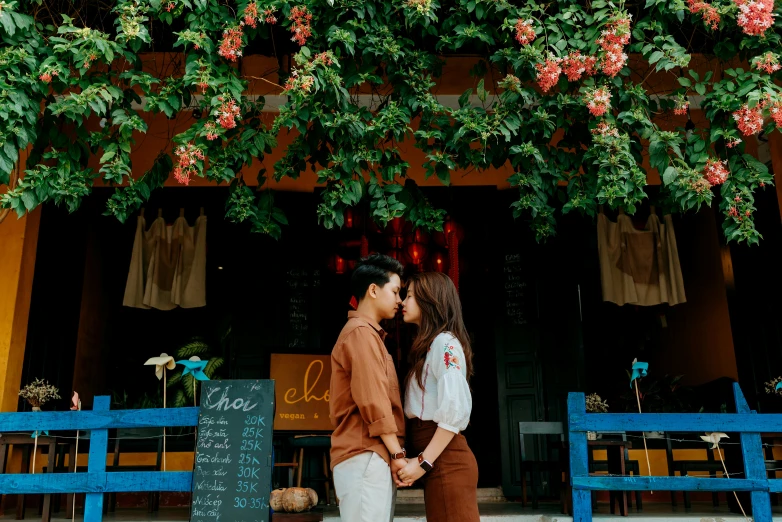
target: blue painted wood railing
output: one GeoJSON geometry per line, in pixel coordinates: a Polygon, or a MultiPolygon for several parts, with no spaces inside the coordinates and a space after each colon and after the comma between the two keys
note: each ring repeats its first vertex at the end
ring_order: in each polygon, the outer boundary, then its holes
{"type": "Polygon", "coordinates": [[[55,438],[57,430],[75,430],[90,431],[88,472],[43,474],[0,474],[0,494],[86,493],[84,522],[102,522],[103,492],[192,491],[193,472],[106,472],[106,462],[108,451],[108,430],[115,428],[141,428],[185,426],[194,428],[198,421],[198,407],[159,409],[129,410],[110,410],[110,396],[99,396],[94,399],[93,411],[0,413],[0,433],[50,430],[55,438]]]}
{"type": "Polygon", "coordinates": [[[743,491],[750,492],[754,522],[772,522],[772,513],[769,493],[782,493],[782,479],[771,479],[767,478],[760,433],[782,433],[782,414],[767,414],[759,415],[750,409],[737,383],[733,383],[737,414],[632,414],[586,413],[584,393],[570,393],[568,399],[568,422],[571,477],[574,522],[592,522],[591,490],[623,491],[716,491],[720,492],[743,491]],[[590,476],[588,470],[587,431],[658,431],[691,432],[701,435],[712,432],[739,432],[744,465],[744,478],[729,478],[650,476],[590,476]]]}

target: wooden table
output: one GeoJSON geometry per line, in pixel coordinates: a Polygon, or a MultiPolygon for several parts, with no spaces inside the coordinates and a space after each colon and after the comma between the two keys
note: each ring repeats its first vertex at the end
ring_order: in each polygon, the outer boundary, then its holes
{"type": "MultiPolygon", "coordinates": [[[[593,450],[597,448],[605,448],[607,451],[608,473],[611,475],[620,475],[624,476],[626,474],[625,459],[625,450],[632,448],[632,442],[623,440],[604,440],[587,440],[588,449],[593,450]]],[[[627,496],[627,491],[609,491],[610,514],[615,514],[615,500],[619,505],[621,516],[628,516],[627,496]]],[[[593,458],[590,450],[589,458],[590,464],[593,458]]]]}
{"type": "MultiPolygon", "coordinates": [[[[22,452],[22,466],[21,473],[30,473],[31,457],[35,442],[35,438],[27,434],[2,434],[0,437],[0,473],[5,474],[8,457],[8,445],[21,446],[22,452]]],[[[39,436],[38,439],[39,452],[41,447],[48,447],[46,473],[53,473],[55,468],[56,454],[56,439],[53,437],[43,436],[39,436]]],[[[50,522],[52,509],[51,501],[51,494],[45,494],[42,509],[42,522],[50,522]]],[[[16,520],[24,519],[25,515],[25,495],[18,495],[16,514],[16,520]]]]}

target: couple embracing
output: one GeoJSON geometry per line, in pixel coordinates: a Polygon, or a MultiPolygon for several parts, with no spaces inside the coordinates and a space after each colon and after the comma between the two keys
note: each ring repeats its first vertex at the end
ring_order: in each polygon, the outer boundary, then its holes
{"type": "Polygon", "coordinates": [[[461,432],[469,423],[472,401],[468,380],[472,374],[472,353],[463,320],[460,300],[454,284],[444,273],[431,272],[414,274],[406,283],[406,295],[402,301],[402,264],[387,256],[374,254],[361,260],[351,278],[351,292],[358,301],[357,309],[351,312],[332,352],[331,361],[330,412],[334,430],[331,441],[331,463],[342,522],[385,522],[393,520],[397,487],[408,487],[417,482],[423,483],[427,522],[478,522],[477,491],[478,472],[477,463],[461,432]],[[404,408],[394,363],[383,342],[386,334],[379,321],[394,318],[401,306],[404,321],[418,326],[409,357],[410,369],[404,381],[404,408]]]}

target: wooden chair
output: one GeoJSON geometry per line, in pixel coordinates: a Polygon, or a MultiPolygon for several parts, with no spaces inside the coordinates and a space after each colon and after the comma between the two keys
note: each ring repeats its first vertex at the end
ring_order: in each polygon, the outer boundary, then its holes
{"type": "Polygon", "coordinates": [[[323,477],[304,477],[308,481],[323,482],[326,497],[325,500],[327,505],[330,505],[330,491],[333,487],[333,476],[331,475],[329,463],[329,455],[331,444],[331,437],[328,435],[304,435],[289,437],[289,445],[294,449],[294,464],[296,464],[296,487],[301,487],[305,453],[305,449],[315,450],[321,452],[323,471],[323,477]]]}
{"type": "MultiPolygon", "coordinates": [[[[666,444],[666,454],[669,476],[674,476],[677,471],[683,476],[687,476],[689,472],[708,472],[711,478],[716,477],[716,472],[723,472],[723,468],[721,462],[715,460],[714,453],[705,442],[695,440],[689,441],[685,441],[680,439],[693,439],[695,434],[689,433],[677,433],[665,432],[666,444]],[[675,460],[673,454],[673,449],[696,449],[705,451],[706,460],[675,460]],[[681,440],[671,440],[676,438],[681,440]]],[[[691,509],[690,495],[688,491],[684,491],[683,494],[685,509],[691,509]]],[[[718,493],[713,491],[712,496],[713,506],[718,508],[719,504],[718,493]]],[[[676,491],[671,491],[671,505],[677,507],[676,491]]]]}
{"type": "MultiPolygon", "coordinates": [[[[29,473],[35,439],[26,434],[2,434],[0,438],[0,473],[5,474],[9,452],[9,446],[17,446],[21,448],[22,454],[22,473],[29,473]]],[[[43,463],[43,450],[47,450],[47,462],[44,472],[51,473],[55,472],[56,448],[56,438],[46,436],[39,436],[37,458],[43,463]]],[[[52,513],[52,494],[45,494],[39,510],[42,522],[50,522],[52,513]]],[[[25,495],[17,495],[16,520],[25,519],[25,495]]],[[[4,495],[0,505],[0,511],[4,511],[5,496],[4,495]]]]}
{"type": "MultiPolygon", "coordinates": [[[[542,484],[542,471],[548,471],[554,484],[553,477],[559,477],[557,485],[559,492],[562,514],[572,514],[571,487],[569,481],[569,468],[568,449],[565,443],[565,430],[562,422],[519,422],[519,431],[522,491],[522,506],[526,508],[527,500],[527,471],[530,476],[529,488],[532,498],[532,509],[538,509],[538,483],[542,484]],[[545,460],[531,459],[525,441],[525,435],[532,436],[538,439],[554,436],[558,440],[554,441],[546,440],[544,446],[547,456],[551,457],[555,449],[558,453],[558,458],[554,460],[550,458],[545,460]]],[[[538,445],[539,453],[542,445],[538,445]]]]}
{"type": "MultiPolygon", "coordinates": [[[[107,466],[107,472],[129,471],[161,471],[162,467],[162,454],[163,448],[162,437],[162,430],[149,428],[150,433],[159,433],[161,436],[157,437],[155,444],[156,448],[156,463],[153,465],[144,465],[124,466],[120,465],[121,443],[124,437],[126,443],[122,446],[127,446],[129,441],[134,438],[134,432],[129,432],[128,430],[118,429],[115,438],[113,462],[111,466],[107,466]]],[[[152,513],[159,510],[160,496],[160,492],[149,492],[148,497],[148,512],[152,513]]],[[[115,512],[116,508],[116,493],[107,493],[108,498],[108,502],[104,502],[104,512],[115,512]]],[[[142,449],[152,449],[150,446],[142,449]]]]}
{"type": "MultiPolygon", "coordinates": [[[[629,450],[625,446],[624,453],[624,463],[627,473],[631,473],[635,476],[640,476],[640,463],[636,460],[630,460],[629,455],[629,450]]],[[[589,453],[589,468],[590,472],[608,472],[608,461],[593,461],[591,450],[589,453]]],[[[618,432],[600,432],[601,436],[608,439],[615,438],[620,438],[624,441],[628,441],[626,432],[618,432]]],[[[642,495],[642,491],[636,491],[634,494],[636,501],[636,511],[639,512],[643,511],[642,495]]],[[[628,508],[632,508],[632,495],[626,495],[628,508]]],[[[592,498],[593,505],[596,505],[596,492],[592,491],[592,498]]]]}

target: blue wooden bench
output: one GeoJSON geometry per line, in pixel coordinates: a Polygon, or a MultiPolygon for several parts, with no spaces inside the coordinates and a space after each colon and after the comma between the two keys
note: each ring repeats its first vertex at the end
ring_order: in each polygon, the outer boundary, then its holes
{"type": "Polygon", "coordinates": [[[738,385],[734,383],[734,392],[737,414],[636,414],[586,413],[584,393],[570,393],[568,399],[568,422],[574,522],[592,522],[591,491],[600,490],[649,491],[700,491],[721,492],[744,491],[750,492],[754,522],[772,522],[770,494],[782,492],[782,479],[770,479],[767,475],[760,433],[782,432],[782,414],[758,414],[750,409],[738,385]],[[587,466],[587,431],[660,431],[689,432],[696,436],[709,432],[724,432],[739,433],[744,465],[743,478],[678,477],[664,476],[590,476],[587,466]]]}

